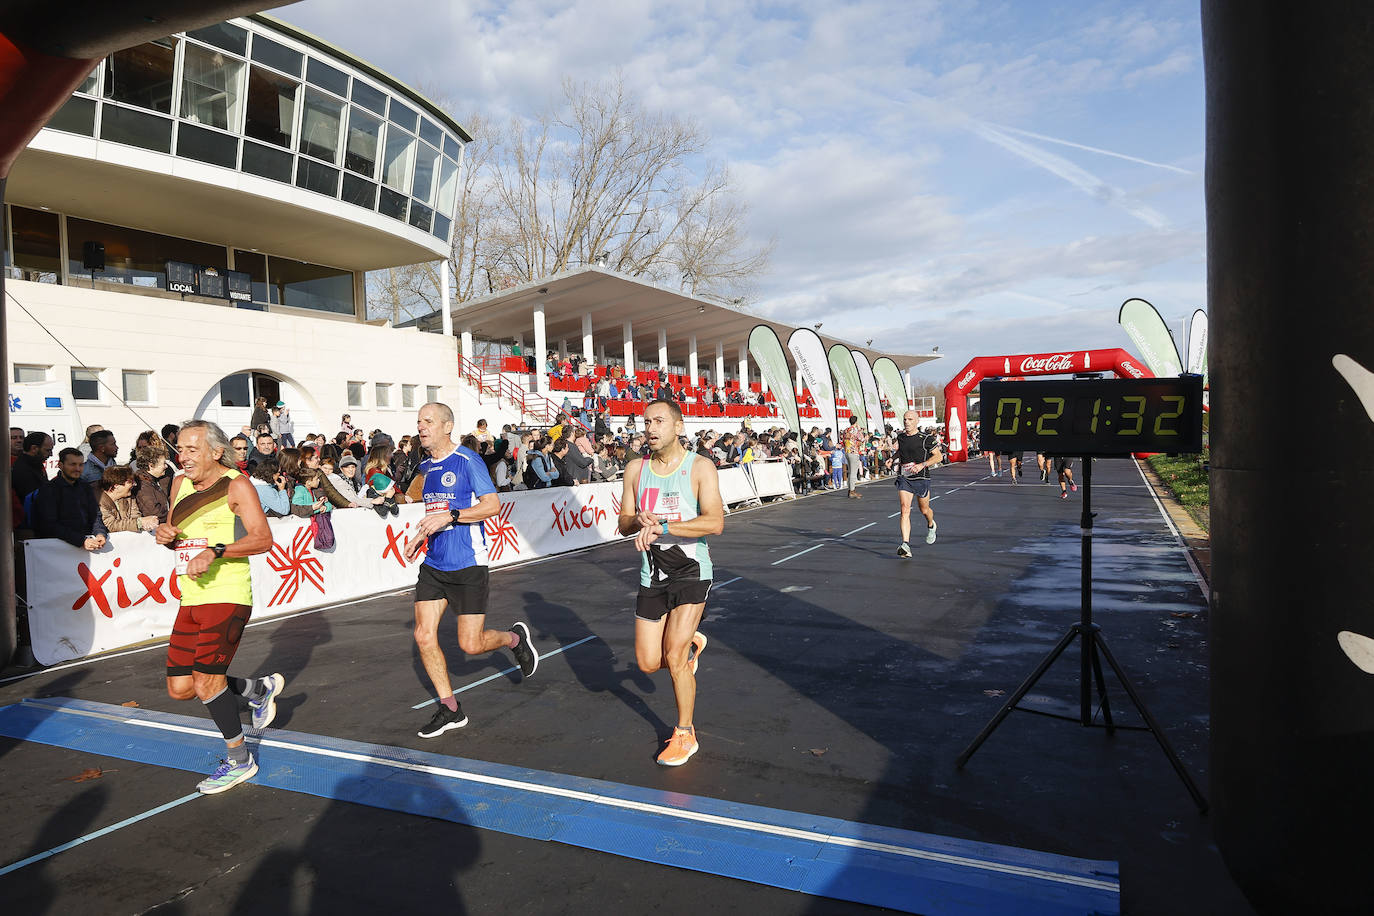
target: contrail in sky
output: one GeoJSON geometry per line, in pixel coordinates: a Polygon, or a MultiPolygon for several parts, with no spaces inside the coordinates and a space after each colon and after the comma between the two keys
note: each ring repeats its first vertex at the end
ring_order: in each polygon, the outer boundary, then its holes
{"type": "Polygon", "coordinates": [[[1060,156],[1013,137],[985,122],[975,122],[973,128],[977,134],[1033,164],[1054,174],[1091,196],[1113,204],[1155,229],[1168,227],[1168,219],[1152,207],[1131,199],[1121,189],[1109,184],[1081,167],[1060,156]]]}
{"type": "Polygon", "coordinates": [[[989,125],[997,130],[1014,133],[1036,139],[1117,158],[1136,163],[1163,169],[1186,175],[1193,175],[1191,171],[1171,165],[1152,161],[1104,149],[1086,145],[1017,128],[1001,125],[989,125]]]}

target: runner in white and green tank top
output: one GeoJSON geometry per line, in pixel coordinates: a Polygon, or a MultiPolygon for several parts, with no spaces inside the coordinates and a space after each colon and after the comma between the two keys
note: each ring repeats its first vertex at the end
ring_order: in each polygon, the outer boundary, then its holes
{"type": "Polygon", "coordinates": [[[652,457],[630,461],[625,473],[619,527],[621,535],[634,535],[635,548],[643,553],[636,616],[636,659],[641,670],[649,674],[666,666],[671,672],[679,722],[657,762],[673,767],[685,763],[698,749],[693,724],[698,661],[708,639],[699,631],[714,570],[705,538],[722,532],[724,516],[716,467],[682,447],[683,422],[680,408],[671,400],[654,400],[646,406],[643,425],[652,457]]]}

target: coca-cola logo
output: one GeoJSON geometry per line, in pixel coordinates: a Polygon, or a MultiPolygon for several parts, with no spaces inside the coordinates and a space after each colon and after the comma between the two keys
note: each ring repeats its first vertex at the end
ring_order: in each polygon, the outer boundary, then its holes
{"type": "Polygon", "coordinates": [[[1035,372],[1048,373],[1072,371],[1073,367],[1073,358],[1071,354],[1057,354],[1045,357],[1028,357],[1021,362],[1020,369],[1021,373],[1035,372]]]}
{"type": "Polygon", "coordinates": [[[1132,363],[1128,361],[1123,361],[1121,364],[1122,369],[1134,378],[1145,378],[1143,371],[1132,363]]]}
{"type": "Polygon", "coordinates": [[[976,369],[970,369],[959,381],[957,385],[959,389],[965,388],[976,376],[976,369]]]}

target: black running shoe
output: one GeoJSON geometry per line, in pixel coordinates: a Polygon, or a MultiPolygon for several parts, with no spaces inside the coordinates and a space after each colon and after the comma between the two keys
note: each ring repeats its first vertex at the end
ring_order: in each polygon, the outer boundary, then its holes
{"type": "Polygon", "coordinates": [[[528,678],[536,672],[539,661],[539,655],[533,646],[528,627],[524,622],[518,622],[509,629],[519,636],[519,643],[512,651],[524,678],[528,678]]]}
{"type": "Polygon", "coordinates": [[[463,713],[460,704],[456,711],[451,711],[441,703],[429,723],[417,733],[419,737],[426,738],[436,737],[449,730],[461,728],[468,724],[468,719],[463,713]]]}

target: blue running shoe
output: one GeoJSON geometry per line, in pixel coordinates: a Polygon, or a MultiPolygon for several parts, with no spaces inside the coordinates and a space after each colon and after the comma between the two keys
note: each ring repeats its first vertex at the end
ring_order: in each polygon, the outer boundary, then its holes
{"type": "Polygon", "coordinates": [[[266,729],[274,719],[276,711],[275,698],[284,691],[285,680],[283,674],[275,673],[264,678],[268,691],[260,698],[249,702],[251,712],[252,726],[256,731],[260,732],[266,729]]]}
{"type": "Polygon", "coordinates": [[[227,760],[223,760],[212,774],[197,784],[198,791],[203,794],[217,794],[225,791],[255,775],[258,769],[255,759],[250,755],[246,763],[238,766],[227,760]]]}

